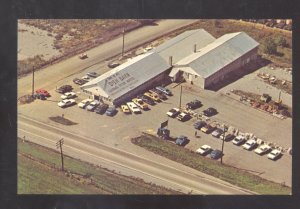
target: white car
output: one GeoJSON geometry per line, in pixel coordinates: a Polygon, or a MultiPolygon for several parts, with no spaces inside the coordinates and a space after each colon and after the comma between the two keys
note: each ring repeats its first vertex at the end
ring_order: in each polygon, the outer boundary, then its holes
{"type": "Polygon", "coordinates": [[[94,79],[92,78],[87,75],[83,76],[82,79],[86,81],[90,81],[94,79]]]}
{"type": "Polygon", "coordinates": [[[234,142],[232,143],[238,146],[245,142],[246,140],[244,136],[240,135],[238,135],[238,136],[234,138],[232,142],[234,142]]]}
{"type": "Polygon", "coordinates": [[[93,101],[86,106],[86,109],[89,111],[94,111],[95,108],[100,105],[100,101],[96,100],[93,101]]]}
{"type": "Polygon", "coordinates": [[[76,95],[76,93],[72,92],[65,92],[67,93],[63,93],[65,94],[60,97],[63,99],[70,99],[75,97],[76,95]]]}
{"type": "Polygon", "coordinates": [[[282,154],[280,150],[276,149],[273,150],[267,155],[268,159],[275,160],[282,154]]]}
{"type": "Polygon", "coordinates": [[[131,112],[132,112],[136,114],[141,113],[141,112],[140,108],[134,103],[132,102],[128,102],[126,103],[131,112]]]}
{"type": "Polygon", "coordinates": [[[78,108],[79,107],[83,109],[90,103],[94,100],[91,99],[86,99],[82,101],[78,104],[78,108]]]}
{"type": "Polygon", "coordinates": [[[196,154],[197,153],[201,155],[205,155],[209,153],[212,149],[209,145],[203,145],[198,149],[196,150],[196,154]]]}
{"type": "Polygon", "coordinates": [[[188,120],[190,116],[189,114],[183,112],[181,113],[176,117],[178,120],[183,122],[184,121],[188,120]]]}
{"type": "Polygon", "coordinates": [[[67,99],[60,101],[58,104],[58,106],[62,108],[66,107],[71,106],[71,105],[76,103],[74,99],[67,99]]]}
{"type": "Polygon", "coordinates": [[[249,139],[242,147],[247,150],[251,150],[257,143],[256,140],[252,139],[249,139]]]}
{"type": "Polygon", "coordinates": [[[265,144],[262,145],[256,149],[255,150],[254,152],[257,154],[262,155],[269,151],[271,148],[269,145],[265,144]]]}
{"type": "Polygon", "coordinates": [[[176,117],[180,112],[181,111],[177,108],[174,108],[170,109],[167,113],[166,112],[167,116],[175,118],[173,117],[176,117]]]}

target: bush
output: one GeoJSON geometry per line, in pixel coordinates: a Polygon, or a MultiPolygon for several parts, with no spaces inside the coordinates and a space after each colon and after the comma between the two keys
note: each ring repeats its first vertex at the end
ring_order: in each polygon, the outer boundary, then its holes
{"type": "Polygon", "coordinates": [[[273,38],[269,37],[268,37],[264,40],[263,45],[263,52],[267,54],[277,54],[277,45],[273,38]]]}
{"type": "Polygon", "coordinates": [[[277,38],[276,41],[277,46],[286,47],[288,47],[288,44],[286,40],[283,36],[281,36],[277,38]]]}

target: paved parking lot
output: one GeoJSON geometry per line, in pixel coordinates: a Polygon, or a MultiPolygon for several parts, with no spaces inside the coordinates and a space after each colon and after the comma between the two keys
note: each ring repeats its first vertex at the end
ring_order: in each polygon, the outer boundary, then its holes
{"type": "MultiPolygon", "coordinates": [[[[131,144],[130,138],[138,135],[143,131],[155,134],[160,123],[168,119],[166,113],[168,110],[179,105],[179,99],[180,85],[173,88],[174,84],[172,84],[168,87],[173,91],[174,95],[167,100],[150,107],[150,111],[142,111],[142,114],[136,115],[125,115],[119,110],[116,116],[112,117],[101,115],[81,109],[76,105],[68,108],[62,109],[57,106],[57,103],[60,99],[60,95],[54,91],[56,89],[49,90],[52,96],[46,101],[42,101],[38,100],[30,104],[22,105],[18,106],[18,112],[62,128],[79,134],[97,139],[102,142],[136,154],[141,156],[155,158],[155,155],[131,144]],[[47,117],[62,115],[66,118],[78,123],[77,125],[69,126],[60,125],[53,122],[47,117]]],[[[249,107],[231,98],[216,92],[201,90],[187,84],[183,84],[182,105],[196,98],[203,102],[204,106],[195,111],[200,112],[209,107],[215,107],[219,113],[211,118],[220,122],[224,122],[237,128],[244,132],[249,132],[253,133],[260,138],[266,141],[270,141],[285,147],[290,147],[292,142],[292,123],[291,119],[280,120],[265,113],[249,107]]],[[[286,154],[281,158],[274,162],[270,160],[265,156],[258,156],[252,151],[247,151],[232,144],[232,142],[226,142],[224,148],[225,155],[223,159],[224,163],[243,169],[250,171],[263,177],[279,183],[285,182],[286,185],[291,185],[291,156],[286,154]]],[[[221,149],[222,141],[206,134],[198,132],[199,138],[194,137],[195,130],[192,125],[197,120],[193,117],[190,121],[182,122],[175,119],[169,119],[169,128],[172,136],[185,135],[191,140],[185,147],[195,151],[200,145],[207,144],[214,148],[221,149]]],[[[80,93],[78,85],[72,84],[74,91],[78,93],[78,97],[74,99],[78,102],[88,97],[80,93]]],[[[81,75],[74,75],[68,78],[64,81],[59,81],[58,86],[67,82],[71,84],[74,77],[83,77],[84,71],[81,75]]],[[[102,69],[107,70],[103,63],[98,69],[102,69]]]]}

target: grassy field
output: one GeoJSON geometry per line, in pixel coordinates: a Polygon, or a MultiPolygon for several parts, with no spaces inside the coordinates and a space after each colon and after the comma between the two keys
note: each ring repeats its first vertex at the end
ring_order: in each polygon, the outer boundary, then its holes
{"type": "Polygon", "coordinates": [[[59,153],[44,147],[28,142],[23,142],[18,139],[18,194],[181,194],[178,192],[168,189],[153,184],[147,183],[140,179],[124,176],[100,167],[66,156],[64,157],[65,172],[61,172],[60,169],[61,162],[59,153]]]}
{"type": "Polygon", "coordinates": [[[142,147],[150,151],[165,157],[172,160],[193,168],[202,172],[218,178],[237,186],[253,191],[260,194],[290,194],[291,190],[289,187],[266,180],[258,176],[251,174],[247,172],[227,165],[221,165],[220,162],[201,156],[189,150],[158,138],[147,134],[142,135],[142,136],[132,139],[132,143],[142,147]]]}

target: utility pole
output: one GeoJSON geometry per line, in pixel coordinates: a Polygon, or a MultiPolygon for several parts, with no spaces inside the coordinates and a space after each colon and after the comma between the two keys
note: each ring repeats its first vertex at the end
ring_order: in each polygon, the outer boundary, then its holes
{"type": "Polygon", "coordinates": [[[33,66],[32,71],[32,97],[34,94],[34,70],[35,70],[33,66]]]}
{"type": "Polygon", "coordinates": [[[122,35],[123,33],[123,38],[122,51],[122,58],[124,55],[124,47],[125,33],[125,27],[124,26],[123,31],[122,35]]]}
{"type": "Polygon", "coordinates": [[[57,149],[59,149],[60,147],[61,157],[62,167],[62,171],[64,171],[64,166],[63,155],[62,146],[64,143],[64,139],[63,138],[59,140],[56,144],[57,149]]]}
{"type": "Polygon", "coordinates": [[[180,109],[181,109],[181,105],[182,93],[182,86],[179,87],[181,87],[180,94],[179,108],[180,109]]]}
{"type": "Polygon", "coordinates": [[[223,152],[224,148],[225,134],[227,131],[228,130],[226,125],[224,123],[223,128],[223,137],[222,144],[221,153],[222,151],[221,160],[221,164],[223,164],[223,152]]]}

